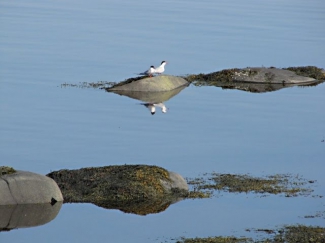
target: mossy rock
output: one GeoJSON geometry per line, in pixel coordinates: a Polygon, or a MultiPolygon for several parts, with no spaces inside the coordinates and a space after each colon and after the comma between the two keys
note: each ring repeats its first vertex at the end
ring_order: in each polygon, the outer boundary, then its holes
{"type": "Polygon", "coordinates": [[[130,212],[143,215],[150,213],[155,213],[166,209],[172,203],[187,195],[188,191],[188,187],[186,182],[181,176],[176,173],[170,172],[160,167],[145,165],[123,165],[121,166],[112,166],[84,168],[76,170],[63,170],[52,172],[47,175],[56,181],[60,188],[66,202],[77,202],[92,203],[101,207],[108,208],[119,209],[125,212],[130,212]]]}

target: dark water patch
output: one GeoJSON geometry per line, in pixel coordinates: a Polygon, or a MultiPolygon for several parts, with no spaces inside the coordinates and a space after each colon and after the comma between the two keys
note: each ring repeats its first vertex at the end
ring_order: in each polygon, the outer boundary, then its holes
{"type": "Polygon", "coordinates": [[[316,182],[312,180],[307,180],[297,175],[283,174],[279,174],[262,177],[256,177],[246,174],[242,175],[213,173],[209,174],[205,174],[204,177],[192,178],[187,179],[188,184],[192,186],[189,196],[191,198],[205,198],[213,196],[215,192],[219,191],[234,193],[250,193],[248,192],[259,194],[283,194],[287,197],[306,196],[310,195],[313,191],[313,190],[307,186],[316,182]]]}

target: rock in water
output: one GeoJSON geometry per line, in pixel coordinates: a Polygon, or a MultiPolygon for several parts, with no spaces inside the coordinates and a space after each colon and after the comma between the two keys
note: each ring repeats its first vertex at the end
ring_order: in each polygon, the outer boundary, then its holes
{"type": "Polygon", "coordinates": [[[158,75],[160,76],[142,78],[138,79],[139,78],[132,78],[125,81],[117,84],[110,88],[106,88],[106,91],[135,91],[152,92],[156,92],[169,91],[178,88],[182,86],[188,85],[188,82],[184,79],[180,77],[173,76],[167,75],[158,75]]]}
{"type": "Polygon", "coordinates": [[[30,204],[37,203],[50,203],[54,199],[57,201],[63,201],[62,194],[58,186],[55,181],[50,178],[46,176],[30,172],[24,171],[16,171],[13,173],[0,175],[0,205],[30,204]]]}

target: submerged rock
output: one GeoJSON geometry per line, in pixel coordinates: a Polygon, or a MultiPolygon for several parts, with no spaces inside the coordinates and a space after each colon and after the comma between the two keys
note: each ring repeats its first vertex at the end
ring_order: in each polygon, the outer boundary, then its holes
{"type": "Polygon", "coordinates": [[[109,88],[105,88],[106,91],[132,91],[153,92],[158,92],[174,90],[175,89],[185,85],[188,85],[188,82],[184,79],[180,77],[173,76],[167,75],[158,75],[160,76],[151,77],[147,77],[131,78],[125,81],[119,83],[109,88]]]}
{"type": "Polygon", "coordinates": [[[32,204],[49,203],[60,201],[64,201],[60,190],[57,184],[51,179],[43,175],[25,171],[17,171],[13,169],[11,167],[7,167],[6,170],[1,169],[0,180],[0,205],[32,204]],[[9,171],[8,168],[11,168],[9,171]]]}
{"type": "Polygon", "coordinates": [[[64,196],[66,202],[83,202],[92,203],[101,207],[113,209],[118,209],[125,212],[143,215],[150,213],[156,213],[165,210],[171,204],[185,197],[188,193],[188,186],[184,178],[176,173],[168,171],[160,167],[144,165],[124,165],[120,166],[112,166],[84,168],[76,170],[63,170],[52,172],[47,175],[55,180],[58,184],[64,196]]]}

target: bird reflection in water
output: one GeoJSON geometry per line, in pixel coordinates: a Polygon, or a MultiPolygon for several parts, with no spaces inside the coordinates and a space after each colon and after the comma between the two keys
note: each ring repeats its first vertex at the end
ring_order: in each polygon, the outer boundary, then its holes
{"type": "Polygon", "coordinates": [[[148,109],[152,115],[154,115],[156,111],[156,107],[161,108],[162,113],[166,113],[168,109],[163,103],[140,103],[143,105],[147,108],[148,108],[148,109]]]}

